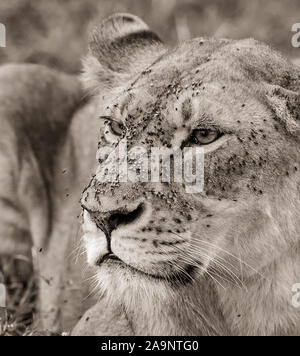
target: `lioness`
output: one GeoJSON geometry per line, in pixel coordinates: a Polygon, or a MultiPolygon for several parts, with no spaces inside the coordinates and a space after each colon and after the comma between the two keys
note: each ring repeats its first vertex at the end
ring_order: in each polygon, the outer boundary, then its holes
{"type": "Polygon", "coordinates": [[[74,116],[56,159],[51,188],[55,197],[52,209],[52,232],[48,236],[43,252],[37,258],[41,275],[41,310],[44,327],[54,330],[69,327],[86,306],[82,302],[80,264],[74,265],[67,258],[76,235],[79,193],[92,170],[96,172],[82,195],[81,204],[84,210],[83,239],[88,262],[95,275],[96,288],[102,297],[82,318],[71,332],[75,335],[300,335],[300,311],[292,305],[292,286],[300,281],[299,194],[300,71],[274,50],[252,39],[237,41],[200,38],[182,43],[173,49],[166,48],[159,38],[137,17],[126,14],[116,14],[105,21],[91,34],[89,55],[84,60],[83,81],[87,90],[95,96],[74,116]],[[192,194],[186,192],[186,185],[174,182],[105,182],[101,180],[95,157],[98,131],[99,147],[108,146],[115,151],[125,138],[130,149],[141,145],[149,154],[153,147],[181,148],[188,147],[202,147],[205,153],[204,172],[204,192],[192,194]],[[68,280],[70,275],[75,291],[66,287],[68,280]]]}
{"type": "Polygon", "coordinates": [[[185,42],[170,50],[166,48],[155,34],[139,19],[130,15],[117,15],[108,19],[93,32],[90,43],[90,52],[84,63],[84,79],[87,87],[104,101],[104,115],[107,121],[101,145],[111,143],[113,150],[125,137],[129,148],[142,145],[150,155],[151,147],[203,147],[205,152],[205,181],[203,194],[188,194],[182,184],[175,183],[103,182],[97,172],[84,192],[81,202],[84,209],[83,237],[89,264],[94,268],[99,289],[104,295],[102,302],[89,311],[72,333],[155,335],[300,335],[300,310],[292,306],[292,286],[300,280],[300,204],[299,197],[300,71],[279,54],[263,44],[251,39],[238,41],[199,38],[185,42]]]}
{"type": "Polygon", "coordinates": [[[78,229],[77,216],[80,210],[78,202],[82,188],[89,177],[96,151],[98,123],[97,117],[92,111],[95,106],[87,97],[77,77],[55,71],[39,65],[19,64],[7,64],[0,67],[0,232],[0,255],[30,255],[32,247],[36,268],[40,281],[40,307],[42,327],[56,332],[63,326],[71,327],[81,314],[82,297],[87,295],[80,283],[76,285],[71,276],[76,270],[73,266],[68,274],[68,263],[74,263],[66,249],[75,249],[78,229]],[[88,124],[87,142],[80,148],[80,137],[86,133],[87,122],[88,124]],[[69,304],[68,294],[73,295],[69,304]],[[60,306],[65,305],[63,315],[60,306]],[[88,150],[89,144],[93,153],[88,150]],[[80,159],[76,151],[80,151],[80,159]],[[77,301],[77,307],[73,304],[77,301]]]}

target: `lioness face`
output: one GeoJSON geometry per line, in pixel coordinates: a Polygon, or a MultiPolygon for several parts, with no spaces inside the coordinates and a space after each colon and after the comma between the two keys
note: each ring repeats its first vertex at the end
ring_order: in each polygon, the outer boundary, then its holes
{"type": "MultiPolygon", "coordinates": [[[[260,270],[292,245],[294,241],[287,231],[287,226],[295,228],[299,209],[298,194],[299,144],[294,134],[299,128],[291,115],[283,118],[288,112],[287,96],[281,95],[281,90],[291,90],[295,82],[276,87],[285,81],[273,77],[273,69],[279,67],[283,59],[268,48],[253,41],[232,41],[195,39],[181,45],[172,51],[166,51],[142,69],[115,85],[105,97],[104,111],[99,113],[106,121],[99,146],[111,145],[112,150],[117,151],[126,139],[128,151],[140,146],[150,159],[152,148],[164,147],[172,150],[201,147],[204,151],[204,184],[202,192],[192,193],[187,191],[188,182],[178,183],[171,178],[169,182],[151,182],[150,169],[142,172],[138,169],[139,174],[149,174],[149,180],[142,182],[104,182],[97,172],[83,194],[82,201],[84,212],[83,236],[89,263],[96,268],[98,283],[112,295],[119,295],[129,289],[138,293],[154,293],[151,287],[153,283],[175,291],[189,284],[195,284],[204,274],[208,275],[219,285],[230,283],[240,284],[240,280],[260,270]]],[[[132,165],[139,163],[128,161],[132,165]]]]}

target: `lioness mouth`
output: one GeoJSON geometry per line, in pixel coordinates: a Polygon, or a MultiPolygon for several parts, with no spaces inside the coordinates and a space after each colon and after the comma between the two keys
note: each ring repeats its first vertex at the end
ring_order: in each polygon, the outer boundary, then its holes
{"type": "Polygon", "coordinates": [[[140,275],[144,276],[158,280],[165,281],[172,284],[185,284],[191,282],[193,278],[192,275],[194,268],[193,266],[188,266],[183,270],[174,274],[165,276],[149,273],[136,268],[126,263],[113,253],[108,253],[102,257],[97,261],[96,265],[100,267],[103,264],[107,262],[110,263],[115,263],[120,265],[120,266],[140,275]]]}
{"type": "Polygon", "coordinates": [[[124,263],[125,264],[119,257],[112,253],[107,253],[107,254],[100,258],[96,263],[97,266],[99,266],[105,262],[109,260],[112,260],[117,261],[121,263],[124,263]]]}

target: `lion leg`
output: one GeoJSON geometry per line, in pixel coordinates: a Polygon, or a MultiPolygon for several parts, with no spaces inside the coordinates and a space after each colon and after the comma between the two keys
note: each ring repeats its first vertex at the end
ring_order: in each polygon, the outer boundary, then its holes
{"type": "Polygon", "coordinates": [[[64,209],[60,209],[55,213],[56,225],[50,236],[49,241],[45,250],[38,252],[35,258],[35,265],[39,275],[39,307],[41,327],[52,332],[60,332],[69,328],[74,325],[73,318],[77,321],[80,316],[82,301],[82,287],[78,279],[72,278],[76,273],[77,266],[71,263],[72,246],[75,246],[75,241],[71,238],[76,236],[77,223],[70,213],[68,207],[64,206],[64,209]],[[64,318],[65,313],[64,309],[71,309],[64,318]]]}
{"type": "Polygon", "coordinates": [[[77,78],[52,70],[40,65],[18,64],[8,64],[0,66],[0,213],[0,255],[7,255],[28,253],[32,244],[38,247],[44,244],[49,232],[50,215],[49,188],[52,182],[52,163],[74,113],[81,104],[82,90],[77,78]]]}
{"type": "Polygon", "coordinates": [[[56,166],[55,180],[57,183],[52,194],[52,230],[44,250],[36,253],[35,262],[36,268],[39,273],[39,283],[40,287],[39,300],[41,325],[43,329],[55,332],[67,331],[71,329],[80,318],[88,305],[86,300],[89,293],[84,280],[83,270],[81,260],[85,257],[79,252],[80,232],[80,225],[78,219],[81,210],[79,202],[82,186],[76,182],[74,171],[72,155],[73,148],[67,142],[56,166]]]}
{"type": "Polygon", "coordinates": [[[117,308],[106,303],[102,301],[103,302],[99,302],[87,311],[71,332],[71,336],[112,336],[110,335],[119,336],[134,336],[134,331],[124,311],[121,307],[117,308]]]}
{"type": "Polygon", "coordinates": [[[49,204],[45,187],[33,155],[29,151],[27,154],[27,160],[20,160],[21,169],[17,169],[14,164],[14,154],[7,155],[5,150],[2,144],[2,150],[0,153],[0,213],[0,255],[10,256],[19,254],[29,256],[32,244],[34,242],[37,246],[41,246],[46,237],[48,230],[48,212],[49,204]]]}

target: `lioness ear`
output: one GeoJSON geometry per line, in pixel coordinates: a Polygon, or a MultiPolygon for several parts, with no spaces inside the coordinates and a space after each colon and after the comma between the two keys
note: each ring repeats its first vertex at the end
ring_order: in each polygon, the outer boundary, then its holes
{"type": "Polygon", "coordinates": [[[82,78],[86,88],[95,92],[99,90],[108,89],[118,85],[123,81],[139,73],[149,65],[166,50],[158,36],[150,30],[144,22],[136,16],[128,14],[115,14],[104,21],[91,32],[89,44],[89,55],[83,60],[84,72],[82,78]]]}
{"type": "Polygon", "coordinates": [[[300,90],[292,90],[286,89],[280,86],[272,85],[268,85],[268,89],[267,98],[271,108],[275,115],[275,119],[282,123],[284,127],[288,133],[299,138],[300,136],[300,90]]]}

